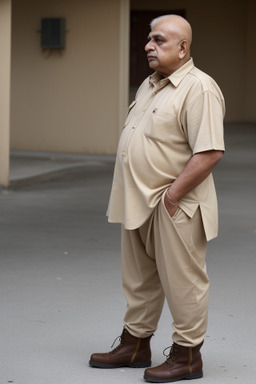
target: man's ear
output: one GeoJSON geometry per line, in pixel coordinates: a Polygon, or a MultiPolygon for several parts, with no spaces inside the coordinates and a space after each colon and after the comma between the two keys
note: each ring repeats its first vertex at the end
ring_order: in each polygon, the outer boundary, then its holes
{"type": "Polygon", "coordinates": [[[179,58],[182,59],[185,57],[188,51],[189,47],[188,41],[186,40],[182,40],[179,44],[179,58]]]}

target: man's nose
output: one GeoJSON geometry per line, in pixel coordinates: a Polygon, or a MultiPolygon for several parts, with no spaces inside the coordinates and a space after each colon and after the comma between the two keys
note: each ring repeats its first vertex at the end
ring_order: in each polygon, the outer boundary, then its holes
{"type": "Polygon", "coordinates": [[[151,50],[154,50],[155,49],[154,46],[151,41],[147,41],[149,42],[145,45],[145,51],[147,52],[151,50]]]}

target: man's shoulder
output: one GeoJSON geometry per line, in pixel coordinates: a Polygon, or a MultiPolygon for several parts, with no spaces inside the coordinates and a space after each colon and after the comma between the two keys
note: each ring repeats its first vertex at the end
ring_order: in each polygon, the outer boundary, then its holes
{"type": "Polygon", "coordinates": [[[221,92],[219,87],[216,81],[209,75],[203,71],[198,68],[194,66],[190,71],[188,75],[192,78],[195,84],[199,85],[202,89],[203,92],[207,91],[214,92],[221,92]]]}

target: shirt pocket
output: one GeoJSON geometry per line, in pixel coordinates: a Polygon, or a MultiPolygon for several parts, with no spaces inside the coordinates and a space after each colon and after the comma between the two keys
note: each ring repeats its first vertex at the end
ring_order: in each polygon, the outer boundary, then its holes
{"type": "Polygon", "coordinates": [[[171,113],[162,110],[156,107],[151,113],[150,119],[148,123],[145,128],[145,136],[150,139],[155,141],[164,142],[171,140],[173,136],[176,136],[179,130],[179,125],[178,121],[177,116],[171,113]]]}

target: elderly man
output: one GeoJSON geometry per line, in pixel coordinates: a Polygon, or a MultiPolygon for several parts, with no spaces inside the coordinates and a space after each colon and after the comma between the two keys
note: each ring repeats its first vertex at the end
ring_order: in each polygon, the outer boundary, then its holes
{"type": "Polygon", "coordinates": [[[108,212],[109,222],[122,222],[122,257],[123,287],[127,302],[127,310],[124,320],[124,326],[119,345],[109,353],[96,353],[91,356],[90,366],[103,368],[130,367],[149,367],[151,362],[150,337],[156,331],[165,297],[173,319],[173,345],[165,362],[160,366],[145,369],[144,380],[151,382],[171,382],[183,379],[201,378],[203,374],[200,349],[207,329],[208,299],[209,282],[205,261],[207,242],[217,236],[217,202],[213,178],[211,172],[221,158],[224,151],[223,131],[224,101],[221,91],[213,79],[195,67],[190,54],[192,35],[190,24],[178,15],[164,15],[152,21],[146,49],[149,66],[155,72],[142,83],[137,93],[135,101],[131,104],[119,144],[108,212]]]}

